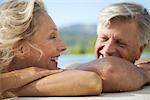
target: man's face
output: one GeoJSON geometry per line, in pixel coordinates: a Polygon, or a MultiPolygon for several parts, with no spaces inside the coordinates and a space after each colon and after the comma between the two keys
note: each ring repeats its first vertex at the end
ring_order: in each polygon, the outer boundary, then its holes
{"type": "Polygon", "coordinates": [[[99,33],[97,39],[95,48],[95,52],[98,59],[99,58],[109,56],[114,56],[122,58],[127,60],[133,62],[138,59],[139,59],[142,49],[142,47],[140,47],[139,42],[138,35],[139,35],[137,27],[137,24],[133,21],[122,22],[120,21],[121,22],[116,22],[112,23],[109,27],[102,27],[98,33],[99,33]]]}

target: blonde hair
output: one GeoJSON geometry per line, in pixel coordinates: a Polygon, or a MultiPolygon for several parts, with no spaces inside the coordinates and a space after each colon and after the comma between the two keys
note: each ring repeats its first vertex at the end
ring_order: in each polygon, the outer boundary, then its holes
{"type": "Polygon", "coordinates": [[[40,11],[46,11],[43,4],[42,0],[8,0],[8,1],[1,4],[0,5],[0,70],[1,70],[11,62],[14,56],[13,49],[13,44],[24,39],[30,39],[33,34],[34,34],[37,27],[37,17],[40,11]]]}
{"type": "Polygon", "coordinates": [[[150,16],[147,10],[142,6],[138,4],[132,3],[116,3],[118,4],[113,4],[107,7],[105,7],[101,12],[100,10],[99,17],[99,21],[97,31],[98,35],[100,31],[100,28],[101,30],[102,26],[106,26],[110,24],[112,22],[110,21],[116,20],[120,20],[120,22],[128,21],[129,20],[133,20],[137,22],[139,30],[138,29],[139,33],[139,43],[142,45],[148,44],[148,42],[150,39],[150,16]]]}

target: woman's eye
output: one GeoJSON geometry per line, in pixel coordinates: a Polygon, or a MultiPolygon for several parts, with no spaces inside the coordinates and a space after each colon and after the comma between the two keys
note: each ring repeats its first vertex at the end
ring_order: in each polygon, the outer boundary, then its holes
{"type": "Polygon", "coordinates": [[[49,36],[49,39],[55,39],[56,37],[56,35],[52,34],[49,36]]]}

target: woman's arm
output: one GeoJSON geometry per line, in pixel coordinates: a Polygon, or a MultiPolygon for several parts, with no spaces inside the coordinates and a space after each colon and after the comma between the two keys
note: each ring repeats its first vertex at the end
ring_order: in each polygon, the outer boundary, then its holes
{"type": "Polygon", "coordinates": [[[73,70],[66,70],[68,71],[63,71],[63,72],[48,76],[39,80],[33,82],[17,90],[16,93],[19,96],[73,96],[90,95],[100,95],[100,94],[102,90],[102,85],[101,78],[96,74],[92,72],[83,71],[73,70]]]}
{"type": "Polygon", "coordinates": [[[48,70],[40,68],[34,67],[28,67],[30,68],[20,69],[22,70],[17,70],[10,72],[4,73],[0,73],[0,93],[1,93],[8,90],[12,89],[12,90],[23,86],[31,82],[46,76],[57,73],[63,71],[61,70],[48,70]]]}

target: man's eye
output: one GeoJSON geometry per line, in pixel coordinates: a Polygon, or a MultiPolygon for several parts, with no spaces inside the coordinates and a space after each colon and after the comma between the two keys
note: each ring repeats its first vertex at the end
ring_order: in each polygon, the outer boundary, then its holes
{"type": "Polygon", "coordinates": [[[118,46],[122,48],[123,48],[128,45],[120,41],[117,41],[118,46]]]}
{"type": "Polygon", "coordinates": [[[100,41],[103,42],[107,41],[109,38],[105,37],[100,37],[100,41]]]}

